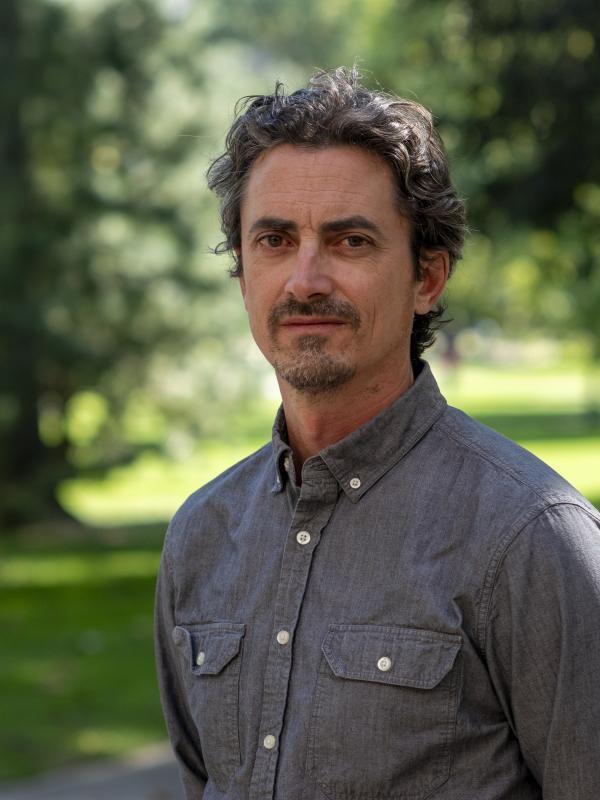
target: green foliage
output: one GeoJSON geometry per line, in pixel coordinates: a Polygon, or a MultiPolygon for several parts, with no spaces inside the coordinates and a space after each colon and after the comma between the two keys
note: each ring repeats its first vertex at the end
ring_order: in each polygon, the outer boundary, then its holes
{"type": "Polygon", "coordinates": [[[224,27],[230,36],[252,42],[262,52],[293,55],[307,72],[316,66],[331,67],[357,61],[366,68],[368,82],[417,99],[434,110],[453,164],[456,181],[467,202],[474,239],[466,251],[465,278],[451,288],[451,312],[459,328],[487,316],[514,332],[525,332],[533,327],[566,336],[576,330],[587,336],[597,357],[600,352],[600,153],[595,139],[600,113],[600,21],[595,0],[517,0],[499,3],[494,0],[409,0],[360,3],[355,0],[337,0],[326,5],[244,0],[245,15],[232,15],[233,0],[224,0],[224,27]]]}
{"type": "MultiPolygon", "coordinates": [[[[199,256],[207,246],[200,220],[207,200],[201,189],[206,161],[200,142],[205,134],[201,59],[197,49],[182,57],[189,36],[201,47],[205,33],[201,17],[186,31],[168,14],[170,6],[146,0],[94,2],[83,4],[10,0],[0,8],[2,71],[15,79],[1,84],[0,105],[8,122],[0,134],[3,191],[0,200],[0,317],[3,325],[0,340],[0,481],[3,485],[0,518],[8,522],[40,517],[55,508],[55,486],[75,469],[96,468],[131,458],[139,447],[161,443],[144,437],[144,418],[169,416],[174,425],[188,415],[191,403],[212,393],[183,378],[200,340],[217,352],[221,362],[237,325],[228,327],[217,302],[225,282],[224,268],[209,275],[199,256]],[[137,434],[128,439],[126,420],[138,418],[137,434]]],[[[192,423],[198,430],[211,422],[195,414],[192,423]]],[[[240,379],[228,386],[232,398],[239,396],[240,379]]],[[[208,384],[206,376],[195,375],[195,383],[208,384]]]]}
{"type": "Polygon", "coordinates": [[[203,175],[211,156],[217,153],[239,95],[269,91],[278,77],[299,86],[313,68],[360,62],[369,83],[414,97],[434,109],[453,164],[456,182],[467,200],[473,235],[448,293],[456,331],[485,318],[519,336],[535,328],[563,337],[576,332],[587,338],[591,355],[600,358],[600,157],[594,133],[600,110],[600,18],[593,0],[433,0],[427,4],[413,0],[333,0],[329,3],[262,0],[86,0],[7,0],[0,6],[0,65],[7,79],[0,88],[0,103],[6,123],[0,132],[0,167],[3,191],[0,197],[0,484],[0,521],[13,522],[57,512],[56,489],[63,479],[131,460],[145,447],[185,455],[198,437],[225,435],[234,410],[251,394],[260,397],[264,373],[243,331],[245,324],[236,286],[225,277],[226,264],[205,254],[219,240],[215,205],[205,192],[203,175]]]}

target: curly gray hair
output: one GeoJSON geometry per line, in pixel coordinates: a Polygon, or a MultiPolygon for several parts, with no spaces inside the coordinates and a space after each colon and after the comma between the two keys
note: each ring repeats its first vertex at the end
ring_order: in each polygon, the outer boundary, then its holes
{"type": "MultiPolygon", "coordinates": [[[[215,249],[216,253],[230,252],[234,260],[231,276],[240,277],[243,267],[238,253],[241,242],[241,203],[252,165],[267,150],[283,143],[314,148],[344,145],[360,147],[381,157],[390,167],[395,180],[399,210],[411,222],[411,238],[416,280],[421,276],[421,264],[428,250],[448,250],[451,272],[460,258],[466,232],[465,207],[450,180],[448,161],[430,112],[416,102],[365,88],[356,68],[348,69],[342,67],[331,71],[319,71],[313,75],[306,87],[287,95],[281,83],[277,83],[273,94],[242,98],[236,109],[236,118],[227,135],[224,153],[215,159],[208,170],[208,184],[221,200],[221,225],[225,238],[215,249]]],[[[433,343],[444,307],[439,305],[426,314],[415,315],[411,340],[411,358],[417,358],[433,343]]]]}

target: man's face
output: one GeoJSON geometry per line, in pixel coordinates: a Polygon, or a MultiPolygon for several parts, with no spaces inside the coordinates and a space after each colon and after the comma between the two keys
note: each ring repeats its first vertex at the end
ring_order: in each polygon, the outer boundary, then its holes
{"type": "Polygon", "coordinates": [[[279,378],[302,392],[320,394],[352,381],[363,390],[373,391],[408,368],[410,337],[414,313],[426,313],[436,301],[426,280],[417,282],[410,242],[410,223],[399,213],[391,171],[382,159],[359,148],[344,146],[313,149],[281,144],[262,155],[252,167],[241,207],[241,256],[243,271],[240,283],[254,338],[279,378]]]}

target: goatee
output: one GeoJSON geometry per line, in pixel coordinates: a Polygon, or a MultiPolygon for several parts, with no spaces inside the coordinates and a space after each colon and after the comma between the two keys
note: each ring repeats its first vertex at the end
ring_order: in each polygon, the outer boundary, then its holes
{"type": "Polygon", "coordinates": [[[344,301],[321,298],[306,304],[291,298],[272,309],[268,322],[274,354],[272,363],[277,375],[299,391],[314,395],[333,392],[356,374],[356,367],[339,357],[333,356],[325,352],[326,337],[316,335],[303,335],[298,338],[293,349],[284,351],[279,342],[279,325],[287,316],[314,316],[333,317],[347,324],[355,331],[360,328],[360,316],[352,305],[344,301]]]}

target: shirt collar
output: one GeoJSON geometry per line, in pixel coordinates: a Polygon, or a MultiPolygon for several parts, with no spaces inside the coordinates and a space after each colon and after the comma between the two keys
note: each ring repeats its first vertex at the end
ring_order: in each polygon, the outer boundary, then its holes
{"type": "Polygon", "coordinates": [[[286,467],[292,459],[292,452],[288,442],[287,428],[283,406],[280,406],[276,415],[273,427],[272,436],[272,445],[276,471],[275,482],[272,488],[272,492],[279,492],[283,490],[288,476],[286,467]]]}
{"type": "MultiPolygon", "coordinates": [[[[440,417],[447,404],[442,395],[427,363],[420,361],[416,367],[420,369],[412,386],[387,408],[343,439],[324,449],[316,456],[322,459],[336,479],[344,492],[352,502],[357,502],[367,490],[410,451],[440,417]]],[[[280,406],[273,429],[273,449],[277,473],[274,491],[283,490],[287,475],[284,465],[286,457],[291,460],[291,450],[287,441],[287,430],[283,410],[280,406]]]]}

